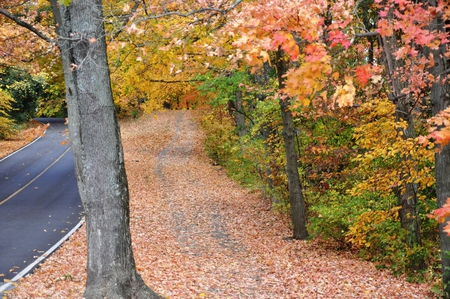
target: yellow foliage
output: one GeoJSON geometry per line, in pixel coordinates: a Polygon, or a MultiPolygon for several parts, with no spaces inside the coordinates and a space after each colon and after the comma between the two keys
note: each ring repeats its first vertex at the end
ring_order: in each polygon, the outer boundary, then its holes
{"type": "Polygon", "coordinates": [[[353,80],[352,77],[347,76],[345,79],[345,85],[337,87],[335,92],[333,96],[333,101],[338,104],[339,107],[345,107],[352,106],[355,98],[356,90],[353,84],[353,80]]]}
{"type": "MultiPolygon", "coordinates": [[[[192,94],[193,84],[192,79],[213,69],[221,69],[228,62],[224,54],[226,45],[222,43],[220,49],[215,49],[209,44],[214,44],[213,36],[209,35],[208,26],[193,25],[190,18],[171,17],[171,18],[148,21],[143,25],[139,24],[134,31],[123,31],[119,39],[111,41],[108,46],[110,60],[112,82],[116,105],[122,113],[127,114],[139,112],[149,112],[160,107],[165,103],[169,103],[171,107],[186,108],[185,94],[192,94]]],[[[190,99],[192,103],[198,99],[190,99]]]]}
{"type": "Polygon", "coordinates": [[[385,195],[392,193],[394,188],[403,188],[405,183],[414,183],[418,185],[419,190],[432,186],[435,182],[433,175],[433,168],[434,152],[420,145],[416,139],[411,138],[405,139],[401,132],[407,127],[405,122],[395,120],[395,105],[386,99],[376,99],[371,102],[363,104],[362,108],[366,115],[361,118],[362,123],[359,127],[355,128],[354,135],[357,144],[362,151],[354,160],[359,166],[360,183],[355,186],[351,192],[354,195],[363,193],[366,191],[377,191],[385,195]],[[401,159],[407,155],[408,159],[401,159]],[[404,174],[407,174],[406,179],[404,174]]]}
{"type": "Polygon", "coordinates": [[[286,86],[284,90],[288,95],[297,99],[293,105],[294,109],[298,106],[308,106],[313,98],[323,91],[325,87],[327,78],[331,72],[330,57],[326,56],[322,59],[317,61],[307,62],[303,62],[300,67],[292,69],[287,73],[286,86]]]}
{"type": "Polygon", "coordinates": [[[11,134],[14,133],[14,129],[11,127],[14,125],[14,121],[9,117],[8,111],[9,111],[13,110],[12,105],[14,103],[14,99],[6,92],[0,89],[0,138],[6,138],[10,137],[11,134]]]}
{"type": "Polygon", "coordinates": [[[373,234],[375,230],[375,226],[389,219],[394,221],[398,221],[398,212],[402,207],[395,207],[387,211],[379,210],[373,211],[369,211],[362,213],[350,228],[346,235],[346,241],[359,248],[368,247],[372,245],[367,239],[367,237],[373,234]]]}

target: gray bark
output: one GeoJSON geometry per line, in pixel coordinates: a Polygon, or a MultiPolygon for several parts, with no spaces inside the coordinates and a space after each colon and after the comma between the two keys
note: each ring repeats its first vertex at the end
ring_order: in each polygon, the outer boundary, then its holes
{"type": "MultiPolygon", "coordinates": [[[[433,50],[429,49],[425,49],[425,55],[433,54],[435,65],[428,71],[436,77],[431,87],[430,94],[433,116],[449,107],[450,101],[450,86],[447,79],[444,84],[442,81],[445,71],[449,68],[448,61],[444,55],[449,43],[441,45],[438,49],[433,50]]],[[[438,208],[442,207],[450,196],[450,148],[447,144],[440,152],[435,154],[435,164],[436,186],[437,200],[438,208]]],[[[450,237],[442,230],[449,222],[448,220],[444,223],[439,225],[440,246],[441,250],[444,291],[444,298],[450,298],[450,237]]],[[[445,32],[445,23],[441,16],[437,16],[430,25],[430,30],[434,30],[437,32],[445,32]]],[[[432,6],[436,6],[436,1],[432,0],[427,2],[432,6]]]]}
{"type": "MultiPolygon", "coordinates": [[[[450,198],[450,146],[446,145],[440,152],[435,154],[436,193],[438,208],[440,208],[445,204],[447,199],[450,198]]],[[[442,263],[443,279],[445,290],[445,298],[450,298],[450,238],[443,230],[445,225],[449,224],[448,219],[445,223],[439,224],[439,229],[440,243],[442,263]]],[[[437,76],[437,79],[432,86],[430,95],[432,104],[432,112],[434,116],[449,106],[450,100],[448,93],[450,90],[448,83],[444,84],[446,85],[441,84],[439,76],[437,76]]],[[[445,59],[437,53],[433,53],[441,58],[434,58],[436,63],[432,73],[436,74],[440,74],[446,67],[445,59]]]]}
{"type": "MultiPolygon", "coordinates": [[[[289,197],[290,201],[291,219],[293,227],[293,238],[302,240],[307,238],[308,234],[306,226],[306,211],[305,207],[302,187],[299,176],[297,161],[297,156],[294,139],[295,135],[292,115],[290,109],[290,98],[287,98],[279,100],[283,123],[283,136],[286,158],[286,170],[288,179],[289,197]]],[[[277,53],[277,58],[276,65],[279,84],[280,89],[285,86],[285,81],[284,76],[287,72],[288,68],[286,60],[283,56],[283,52],[280,49],[277,53]]]]}
{"type": "Polygon", "coordinates": [[[119,128],[113,102],[107,59],[101,0],[75,0],[67,7],[58,4],[56,0],[51,0],[52,7],[57,25],[58,43],[62,58],[68,103],[69,125],[69,134],[75,159],[75,165],[79,191],[86,215],[87,243],[88,247],[87,278],[85,298],[106,298],[110,299],[129,298],[162,298],[146,286],[136,270],[131,244],[129,221],[129,195],[119,128]]]}

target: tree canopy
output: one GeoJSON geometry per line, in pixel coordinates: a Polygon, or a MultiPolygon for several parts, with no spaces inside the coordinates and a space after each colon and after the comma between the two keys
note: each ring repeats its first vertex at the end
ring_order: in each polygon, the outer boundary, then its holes
{"type": "MultiPolygon", "coordinates": [[[[207,150],[213,158],[247,183],[262,188],[274,208],[291,212],[293,237],[303,239],[310,235],[357,249],[363,257],[399,273],[426,273],[441,261],[444,277],[444,293],[450,294],[450,260],[448,256],[450,228],[446,221],[450,214],[449,89],[450,69],[449,25],[450,9],[444,0],[415,1],[405,0],[324,1],[320,0],[288,1],[275,0],[197,1],[158,1],[104,1],[102,5],[105,41],[115,110],[121,117],[135,117],[160,109],[202,109],[207,150]],[[435,242],[438,229],[440,243],[435,242]]],[[[62,38],[55,33],[61,24],[53,20],[48,1],[1,1],[0,70],[10,82],[0,76],[2,123],[7,127],[11,118],[22,109],[35,110],[39,99],[41,113],[56,114],[64,110],[64,94],[60,65],[52,54],[62,41],[72,42],[81,32],[72,32],[62,38]],[[28,68],[21,80],[7,72],[13,63],[28,68]]],[[[66,75],[78,72],[85,60],[65,64],[66,75]]],[[[72,7],[78,0],[61,0],[58,7],[72,7]]],[[[101,36],[89,36],[88,43],[95,44],[101,36]]]]}

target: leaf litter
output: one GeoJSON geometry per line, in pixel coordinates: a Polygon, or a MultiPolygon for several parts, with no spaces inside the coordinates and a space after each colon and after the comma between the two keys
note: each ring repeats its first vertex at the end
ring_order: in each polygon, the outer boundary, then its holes
{"type": "MultiPolygon", "coordinates": [[[[121,122],[122,138],[129,185],[131,217],[130,221],[136,266],[143,279],[152,289],[168,298],[381,298],[430,298],[430,285],[409,283],[402,277],[395,277],[388,271],[378,271],[372,263],[358,260],[348,253],[335,251],[324,248],[316,241],[301,241],[289,239],[291,233],[287,217],[270,210],[261,194],[240,187],[227,177],[224,170],[213,165],[203,150],[203,134],[196,124],[194,111],[163,111],[135,120],[129,120],[121,122]]],[[[86,256],[85,231],[83,227],[33,273],[21,279],[14,290],[8,293],[8,298],[82,298],[86,277],[86,256]]]]}

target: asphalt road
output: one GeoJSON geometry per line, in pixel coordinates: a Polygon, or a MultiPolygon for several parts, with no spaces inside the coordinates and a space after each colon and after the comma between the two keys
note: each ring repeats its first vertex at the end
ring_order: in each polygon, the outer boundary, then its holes
{"type": "Polygon", "coordinates": [[[11,279],[55,244],[81,220],[83,211],[75,179],[73,156],[68,143],[62,146],[61,142],[68,138],[64,135],[66,127],[63,119],[39,119],[43,122],[51,122],[47,130],[45,136],[10,156],[0,161],[0,284],[5,279],[11,279]]]}

